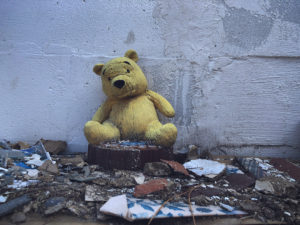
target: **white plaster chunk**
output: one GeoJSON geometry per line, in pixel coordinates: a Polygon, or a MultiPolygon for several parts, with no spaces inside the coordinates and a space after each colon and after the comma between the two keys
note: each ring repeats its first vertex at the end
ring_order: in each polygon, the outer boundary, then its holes
{"type": "Polygon", "coordinates": [[[6,186],[8,187],[8,188],[19,189],[23,188],[35,183],[40,182],[37,180],[30,180],[26,181],[18,180],[14,180],[13,184],[11,185],[6,186]]]}
{"type": "Polygon", "coordinates": [[[133,177],[136,183],[139,184],[143,184],[145,180],[145,176],[141,173],[138,174],[134,175],[133,176],[133,177]]]}
{"type": "Polygon", "coordinates": [[[205,176],[209,178],[214,178],[225,170],[226,166],[225,164],[217,162],[217,161],[201,159],[195,159],[197,160],[192,160],[183,164],[184,167],[190,171],[198,175],[199,176],[205,176]]]}
{"type": "Polygon", "coordinates": [[[27,169],[27,172],[28,176],[32,177],[33,178],[37,178],[38,176],[39,171],[36,169],[27,169]]]}
{"type": "Polygon", "coordinates": [[[269,193],[274,194],[275,192],[275,191],[272,184],[268,181],[261,181],[257,180],[255,184],[255,188],[257,191],[261,191],[265,193],[269,193]]]}
{"type": "Polygon", "coordinates": [[[126,217],[128,212],[127,199],[126,195],[117,195],[119,196],[112,197],[100,208],[100,212],[106,213],[112,215],[118,215],[122,217],[126,217]]]}
{"type": "Polygon", "coordinates": [[[0,195],[0,203],[5,203],[7,199],[7,196],[0,195]]]}
{"type": "Polygon", "coordinates": [[[29,165],[41,166],[45,160],[41,161],[43,160],[40,160],[41,156],[37,154],[33,154],[33,155],[29,157],[25,157],[25,160],[29,160],[25,163],[29,165]]]}

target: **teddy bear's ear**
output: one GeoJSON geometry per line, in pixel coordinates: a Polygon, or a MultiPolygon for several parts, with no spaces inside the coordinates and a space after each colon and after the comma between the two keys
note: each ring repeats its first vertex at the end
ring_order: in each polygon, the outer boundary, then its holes
{"type": "Polygon", "coordinates": [[[101,75],[101,71],[104,65],[105,64],[97,64],[93,67],[93,71],[98,75],[101,75]]]}
{"type": "Polygon", "coordinates": [[[129,58],[135,62],[139,61],[138,60],[138,56],[136,51],[131,49],[127,51],[126,50],[125,57],[129,58]]]}

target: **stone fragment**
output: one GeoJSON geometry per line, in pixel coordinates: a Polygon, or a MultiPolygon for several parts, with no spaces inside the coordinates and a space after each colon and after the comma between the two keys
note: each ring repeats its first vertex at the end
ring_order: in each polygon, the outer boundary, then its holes
{"type": "Polygon", "coordinates": [[[298,193],[298,188],[295,182],[291,182],[283,178],[270,176],[271,177],[268,177],[262,178],[256,181],[255,189],[264,193],[269,193],[273,194],[277,196],[286,196],[292,198],[296,198],[296,197],[298,193]]]}
{"type": "Polygon", "coordinates": [[[90,175],[90,167],[89,166],[85,166],[83,167],[84,177],[86,177],[90,175]]]}
{"type": "Polygon", "coordinates": [[[103,186],[107,185],[108,181],[105,179],[101,178],[97,178],[93,180],[92,179],[92,183],[102,186],[103,186]]]}
{"type": "Polygon", "coordinates": [[[273,186],[270,181],[266,180],[257,180],[255,184],[255,189],[258,191],[260,191],[267,194],[274,194],[275,192],[274,188],[273,187],[273,186]]]}
{"type": "Polygon", "coordinates": [[[44,171],[54,174],[59,174],[59,170],[58,169],[57,164],[55,164],[50,160],[46,160],[38,169],[42,171],[44,171]]]}
{"type": "Polygon", "coordinates": [[[18,212],[14,213],[11,217],[12,224],[13,223],[21,223],[26,221],[26,215],[22,212],[18,212]]]}
{"type": "Polygon", "coordinates": [[[107,201],[110,196],[107,195],[107,193],[103,192],[101,188],[97,185],[87,185],[85,191],[85,201],[92,202],[97,201],[95,202],[102,201],[107,201]]]}
{"type": "Polygon", "coordinates": [[[87,212],[89,211],[87,207],[82,203],[80,202],[76,202],[72,200],[71,200],[66,203],[66,206],[70,212],[77,216],[82,217],[89,213],[87,212]]]}
{"type": "Polygon", "coordinates": [[[189,174],[187,170],[185,169],[183,165],[175,161],[173,161],[165,160],[161,159],[162,162],[166,163],[176,172],[183,174],[187,176],[189,176],[189,174]]]}
{"type": "Polygon", "coordinates": [[[232,188],[239,190],[243,189],[247,187],[249,187],[255,184],[255,179],[244,174],[230,174],[225,177],[225,178],[229,183],[229,187],[232,188]]]}
{"type": "Polygon", "coordinates": [[[191,200],[193,203],[194,201],[196,205],[199,205],[204,206],[209,205],[210,201],[205,195],[198,195],[191,198],[191,200]]]}
{"type": "Polygon", "coordinates": [[[135,197],[139,197],[155,192],[163,190],[168,186],[168,182],[166,179],[160,178],[162,179],[157,179],[151,180],[143,184],[138,185],[135,187],[134,194],[135,197]]]}
{"type": "Polygon", "coordinates": [[[262,210],[263,213],[266,218],[270,219],[274,219],[275,218],[275,214],[274,210],[271,209],[267,207],[263,207],[262,210]]]}
{"type": "Polygon", "coordinates": [[[18,150],[30,148],[30,145],[25,142],[20,141],[12,145],[12,148],[15,149],[20,149],[18,150]]]}
{"type": "Polygon", "coordinates": [[[49,199],[45,202],[44,206],[45,205],[46,210],[44,212],[45,215],[50,215],[59,211],[65,207],[65,198],[63,197],[54,197],[49,199]]]}
{"type": "Polygon", "coordinates": [[[1,217],[10,213],[16,208],[24,205],[31,201],[31,198],[27,195],[23,195],[23,196],[13,199],[6,203],[4,203],[0,205],[0,217],[1,217]]]}
{"type": "Polygon", "coordinates": [[[119,177],[121,178],[117,178],[113,179],[113,178],[108,182],[114,187],[120,187],[118,188],[127,187],[133,187],[135,185],[135,181],[133,177],[119,177]]]}
{"type": "Polygon", "coordinates": [[[243,200],[245,201],[240,201],[239,203],[242,209],[246,211],[255,212],[260,212],[261,210],[257,203],[250,200],[243,200]]]}
{"type": "Polygon", "coordinates": [[[65,151],[66,147],[67,147],[67,143],[64,141],[45,140],[42,139],[41,141],[43,144],[47,152],[52,153],[50,154],[55,154],[55,155],[61,152],[65,151]]]}
{"type": "Polygon", "coordinates": [[[195,145],[189,145],[188,148],[187,159],[188,161],[198,159],[199,157],[198,151],[198,147],[195,145]]]}
{"type": "Polygon", "coordinates": [[[195,159],[197,160],[192,160],[183,164],[184,167],[188,170],[194,173],[199,176],[204,176],[210,178],[214,178],[216,177],[225,171],[226,167],[225,164],[217,162],[217,161],[202,159],[195,159]]]}
{"type": "Polygon", "coordinates": [[[60,158],[60,163],[63,165],[69,165],[76,166],[80,164],[84,163],[84,162],[83,158],[79,155],[75,155],[77,156],[63,157],[60,158]]]}
{"type": "Polygon", "coordinates": [[[160,162],[149,162],[151,163],[146,163],[144,167],[144,173],[151,176],[167,176],[171,174],[171,170],[169,166],[167,164],[160,162]]]}

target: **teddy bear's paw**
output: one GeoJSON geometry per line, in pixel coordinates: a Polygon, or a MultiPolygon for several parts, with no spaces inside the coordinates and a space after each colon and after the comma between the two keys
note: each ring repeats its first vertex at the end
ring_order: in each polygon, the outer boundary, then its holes
{"type": "Polygon", "coordinates": [[[153,129],[153,128],[146,133],[146,138],[150,141],[154,142],[157,146],[158,145],[166,147],[172,146],[175,143],[177,135],[177,129],[174,124],[168,123],[166,124],[155,128],[157,129],[153,129]]]}
{"type": "Polygon", "coordinates": [[[94,144],[98,144],[101,142],[109,141],[111,140],[115,140],[119,139],[120,135],[119,129],[109,123],[101,124],[99,122],[95,121],[89,121],[85,124],[84,131],[85,135],[89,143],[94,144]]]}

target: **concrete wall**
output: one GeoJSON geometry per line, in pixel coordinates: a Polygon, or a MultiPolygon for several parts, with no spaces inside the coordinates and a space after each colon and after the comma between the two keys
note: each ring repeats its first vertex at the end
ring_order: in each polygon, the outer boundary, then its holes
{"type": "Polygon", "coordinates": [[[172,103],[176,111],[176,117],[170,120],[162,118],[164,122],[173,121],[179,129],[178,139],[175,149],[180,149],[189,144],[199,145],[202,150],[209,150],[215,153],[225,153],[279,156],[300,156],[300,1],[296,0],[283,1],[277,0],[227,0],[221,1],[205,0],[201,1],[131,0],[103,1],[87,0],[48,1],[30,0],[16,1],[2,0],[0,4],[0,94],[1,98],[0,117],[1,128],[0,137],[13,141],[20,140],[33,142],[42,137],[46,139],[62,139],[68,141],[70,151],[86,151],[87,144],[82,131],[85,122],[90,119],[105,97],[101,90],[101,81],[92,71],[93,65],[124,54],[127,49],[134,48],[141,57],[139,63],[149,80],[150,88],[162,94],[172,103]]]}

